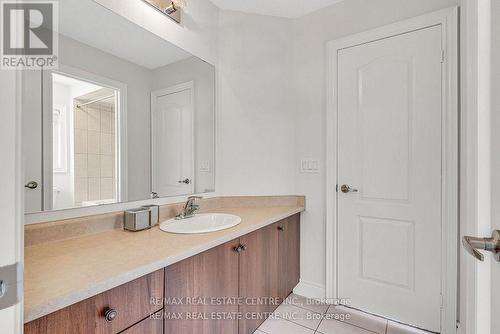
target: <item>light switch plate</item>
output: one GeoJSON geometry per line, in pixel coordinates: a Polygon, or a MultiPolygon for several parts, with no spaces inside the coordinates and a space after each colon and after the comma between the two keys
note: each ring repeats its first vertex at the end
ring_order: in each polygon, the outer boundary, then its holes
{"type": "Polygon", "coordinates": [[[318,159],[301,159],[300,164],[300,172],[303,173],[314,173],[316,174],[320,172],[319,164],[320,166],[320,164],[318,159]]]}
{"type": "Polygon", "coordinates": [[[199,162],[199,171],[202,172],[210,172],[210,160],[203,160],[199,162]]]}

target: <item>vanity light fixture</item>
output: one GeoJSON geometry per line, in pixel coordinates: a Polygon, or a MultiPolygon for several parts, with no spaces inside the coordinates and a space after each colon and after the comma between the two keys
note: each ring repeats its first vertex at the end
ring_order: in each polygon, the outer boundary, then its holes
{"type": "Polygon", "coordinates": [[[156,9],[160,11],[178,23],[180,23],[181,19],[181,13],[183,9],[187,7],[187,0],[142,0],[144,1],[156,9]]]}

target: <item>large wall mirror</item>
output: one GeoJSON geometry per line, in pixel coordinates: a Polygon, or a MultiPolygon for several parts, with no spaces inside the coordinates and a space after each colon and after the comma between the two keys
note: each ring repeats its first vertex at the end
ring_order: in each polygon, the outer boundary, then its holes
{"type": "Polygon", "coordinates": [[[27,71],[22,72],[23,150],[25,166],[25,213],[85,207],[160,197],[175,196],[214,191],[215,125],[215,71],[214,67],[148,31],[90,0],[67,0],[59,2],[59,67],[55,70],[27,71]]]}

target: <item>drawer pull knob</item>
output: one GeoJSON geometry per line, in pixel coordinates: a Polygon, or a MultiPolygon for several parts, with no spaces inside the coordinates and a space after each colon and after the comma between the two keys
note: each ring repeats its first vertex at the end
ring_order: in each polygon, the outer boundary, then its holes
{"type": "Polygon", "coordinates": [[[233,252],[234,251],[238,253],[242,253],[240,252],[245,251],[247,250],[247,246],[245,245],[241,245],[241,244],[238,246],[233,248],[233,252]]]}
{"type": "Polygon", "coordinates": [[[282,226],[278,226],[277,230],[278,229],[280,231],[284,231],[284,227],[282,226]]]}
{"type": "Polygon", "coordinates": [[[107,308],[104,313],[105,319],[108,322],[112,322],[117,317],[117,313],[119,313],[114,309],[107,308]]]}

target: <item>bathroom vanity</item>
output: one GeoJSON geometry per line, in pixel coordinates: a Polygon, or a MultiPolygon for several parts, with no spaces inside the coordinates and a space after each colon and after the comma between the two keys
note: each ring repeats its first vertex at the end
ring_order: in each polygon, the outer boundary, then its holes
{"type": "MultiPolygon", "coordinates": [[[[25,306],[25,333],[42,333],[252,333],[283,300],[299,282],[300,212],[304,210],[303,198],[290,196],[286,198],[232,198],[208,200],[203,211],[234,214],[242,218],[241,224],[229,229],[211,233],[185,235],[162,232],[157,226],[150,230],[134,233],[121,230],[118,223],[112,229],[93,233],[79,231],[80,235],[73,234],[81,224],[89,225],[89,221],[63,221],[27,227],[25,306]],[[38,239],[28,239],[36,233],[38,239]]],[[[163,219],[168,218],[180,210],[180,205],[163,206],[159,212],[163,219]]],[[[97,224],[100,217],[105,221],[119,221],[120,213],[115,218],[108,215],[93,217],[91,224],[97,224]]]]}

